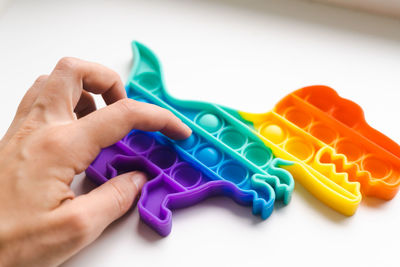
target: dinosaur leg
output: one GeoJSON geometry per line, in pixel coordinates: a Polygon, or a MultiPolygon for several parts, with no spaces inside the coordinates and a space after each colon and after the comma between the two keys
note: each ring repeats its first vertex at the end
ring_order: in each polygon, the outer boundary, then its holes
{"type": "Polygon", "coordinates": [[[139,203],[139,211],[143,220],[161,235],[165,236],[170,233],[172,225],[172,209],[183,208],[194,205],[209,197],[216,196],[226,196],[231,198],[240,205],[253,205],[253,213],[260,213],[264,219],[272,212],[273,204],[273,199],[267,202],[264,198],[260,198],[258,194],[255,190],[247,189],[241,189],[231,182],[223,180],[203,181],[197,185],[186,189],[174,181],[168,179],[164,176],[160,176],[146,185],[142,192],[142,197],[139,203]],[[147,200],[151,198],[151,202],[147,200]]]}

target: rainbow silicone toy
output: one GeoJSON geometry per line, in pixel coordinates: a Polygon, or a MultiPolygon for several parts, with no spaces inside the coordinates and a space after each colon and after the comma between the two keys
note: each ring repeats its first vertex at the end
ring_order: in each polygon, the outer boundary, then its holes
{"type": "Polygon", "coordinates": [[[334,209],[346,215],[353,215],[361,200],[360,186],[365,195],[388,199],[393,198],[399,187],[399,163],[400,147],[388,138],[370,127],[365,121],[361,108],[351,101],[340,98],[333,89],[322,86],[307,87],[294,92],[280,101],[272,111],[262,114],[251,114],[213,104],[178,100],[170,96],[165,89],[158,60],[149,49],[134,41],[132,45],[135,62],[126,89],[129,97],[140,101],[153,103],[168,109],[192,128],[193,134],[189,139],[182,141],[173,141],[159,133],[148,133],[135,130],[118,143],[103,150],[87,170],[87,177],[100,184],[123,172],[138,169],[147,172],[153,180],[144,186],[138,205],[139,213],[144,221],[162,235],[168,235],[171,230],[171,209],[180,208],[192,205],[209,196],[216,195],[229,196],[240,204],[253,206],[253,212],[265,219],[271,214],[275,198],[288,205],[294,186],[292,175],[316,197],[334,209]]]}
{"type": "Polygon", "coordinates": [[[140,169],[148,173],[153,179],[144,186],[138,207],[141,218],[161,235],[168,235],[171,230],[171,209],[180,208],[195,204],[207,197],[215,195],[224,195],[230,197],[240,204],[253,206],[253,214],[260,214],[262,219],[268,218],[273,210],[273,205],[276,199],[288,205],[295,184],[290,173],[279,167],[293,163],[275,157],[253,130],[244,126],[242,122],[231,115],[221,107],[213,104],[177,100],[165,93],[161,80],[161,70],[155,57],[144,45],[134,42],[133,46],[135,62],[127,87],[128,97],[141,101],[155,103],[170,110],[183,121],[190,126],[193,131],[191,137],[183,141],[173,141],[159,133],[147,133],[134,130],[120,142],[103,150],[86,171],[88,177],[98,183],[102,183],[123,172],[140,169]]]}

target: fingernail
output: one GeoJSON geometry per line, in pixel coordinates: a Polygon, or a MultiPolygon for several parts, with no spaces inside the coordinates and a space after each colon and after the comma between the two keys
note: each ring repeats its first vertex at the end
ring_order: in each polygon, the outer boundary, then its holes
{"type": "Polygon", "coordinates": [[[192,133],[192,129],[188,126],[185,124],[184,125],[186,126],[186,130],[189,134],[189,137],[192,133]]]}
{"type": "Polygon", "coordinates": [[[146,177],[143,173],[137,172],[135,172],[132,176],[131,178],[137,189],[138,190],[140,191],[144,185],[147,181],[146,177]]]}
{"type": "Polygon", "coordinates": [[[185,132],[185,134],[184,138],[186,138],[190,137],[191,133],[192,135],[192,130],[189,126],[182,122],[183,127],[185,132]]]}

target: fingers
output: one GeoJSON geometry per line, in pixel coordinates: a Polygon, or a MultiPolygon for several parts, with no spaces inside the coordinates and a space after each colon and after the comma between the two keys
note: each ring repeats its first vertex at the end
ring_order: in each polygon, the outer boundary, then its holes
{"type": "Polygon", "coordinates": [[[67,116],[69,118],[73,117],[73,112],[81,96],[82,90],[93,93],[102,95],[106,103],[110,104],[118,100],[126,97],[124,86],[118,74],[111,70],[99,64],[89,62],[74,58],[67,57],[60,60],[48,78],[45,86],[41,91],[34,106],[42,109],[57,117],[67,116]]]}
{"type": "Polygon", "coordinates": [[[64,214],[76,214],[78,218],[78,226],[82,226],[89,229],[82,229],[83,234],[94,235],[94,239],[112,222],[126,213],[133,204],[143,186],[147,180],[145,174],[140,172],[131,172],[123,174],[112,179],[85,195],[80,196],[71,201],[68,202],[61,206],[59,211],[64,214]]]}
{"type": "Polygon", "coordinates": [[[48,75],[40,75],[36,80],[32,86],[28,90],[25,94],[21,101],[19,105],[13,121],[4,137],[3,136],[2,143],[7,142],[20,126],[27,116],[31,110],[33,104],[37,98],[38,94],[42,89],[48,78],[48,75]]]}
{"type": "Polygon", "coordinates": [[[93,96],[89,93],[83,90],[80,98],[76,106],[74,111],[77,115],[78,118],[81,118],[96,110],[96,105],[93,96]]]}
{"type": "Polygon", "coordinates": [[[103,148],[113,144],[121,139],[133,129],[137,129],[147,131],[159,131],[173,139],[183,139],[189,137],[191,133],[190,128],[183,123],[180,119],[175,116],[169,111],[160,107],[151,104],[139,102],[131,99],[126,98],[92,113],[77,121],[75,126],[81,129],[91,146],[103,148]]]}

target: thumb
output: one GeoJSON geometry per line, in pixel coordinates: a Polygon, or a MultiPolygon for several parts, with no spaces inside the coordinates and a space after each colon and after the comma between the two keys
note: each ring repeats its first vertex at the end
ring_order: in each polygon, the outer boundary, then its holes
{"type": "Polygon", "coordinates": [[[84,213],[86,218],[90,218],[90,225],[95,229],[90,229],[94,232],[101,232],[111,223],[126,213],[130,209],[143,186],[147,180],[144,173],[135,171],[116,176],[87,194],[79,196],[69,203],[77,210],[84,213]]]}

